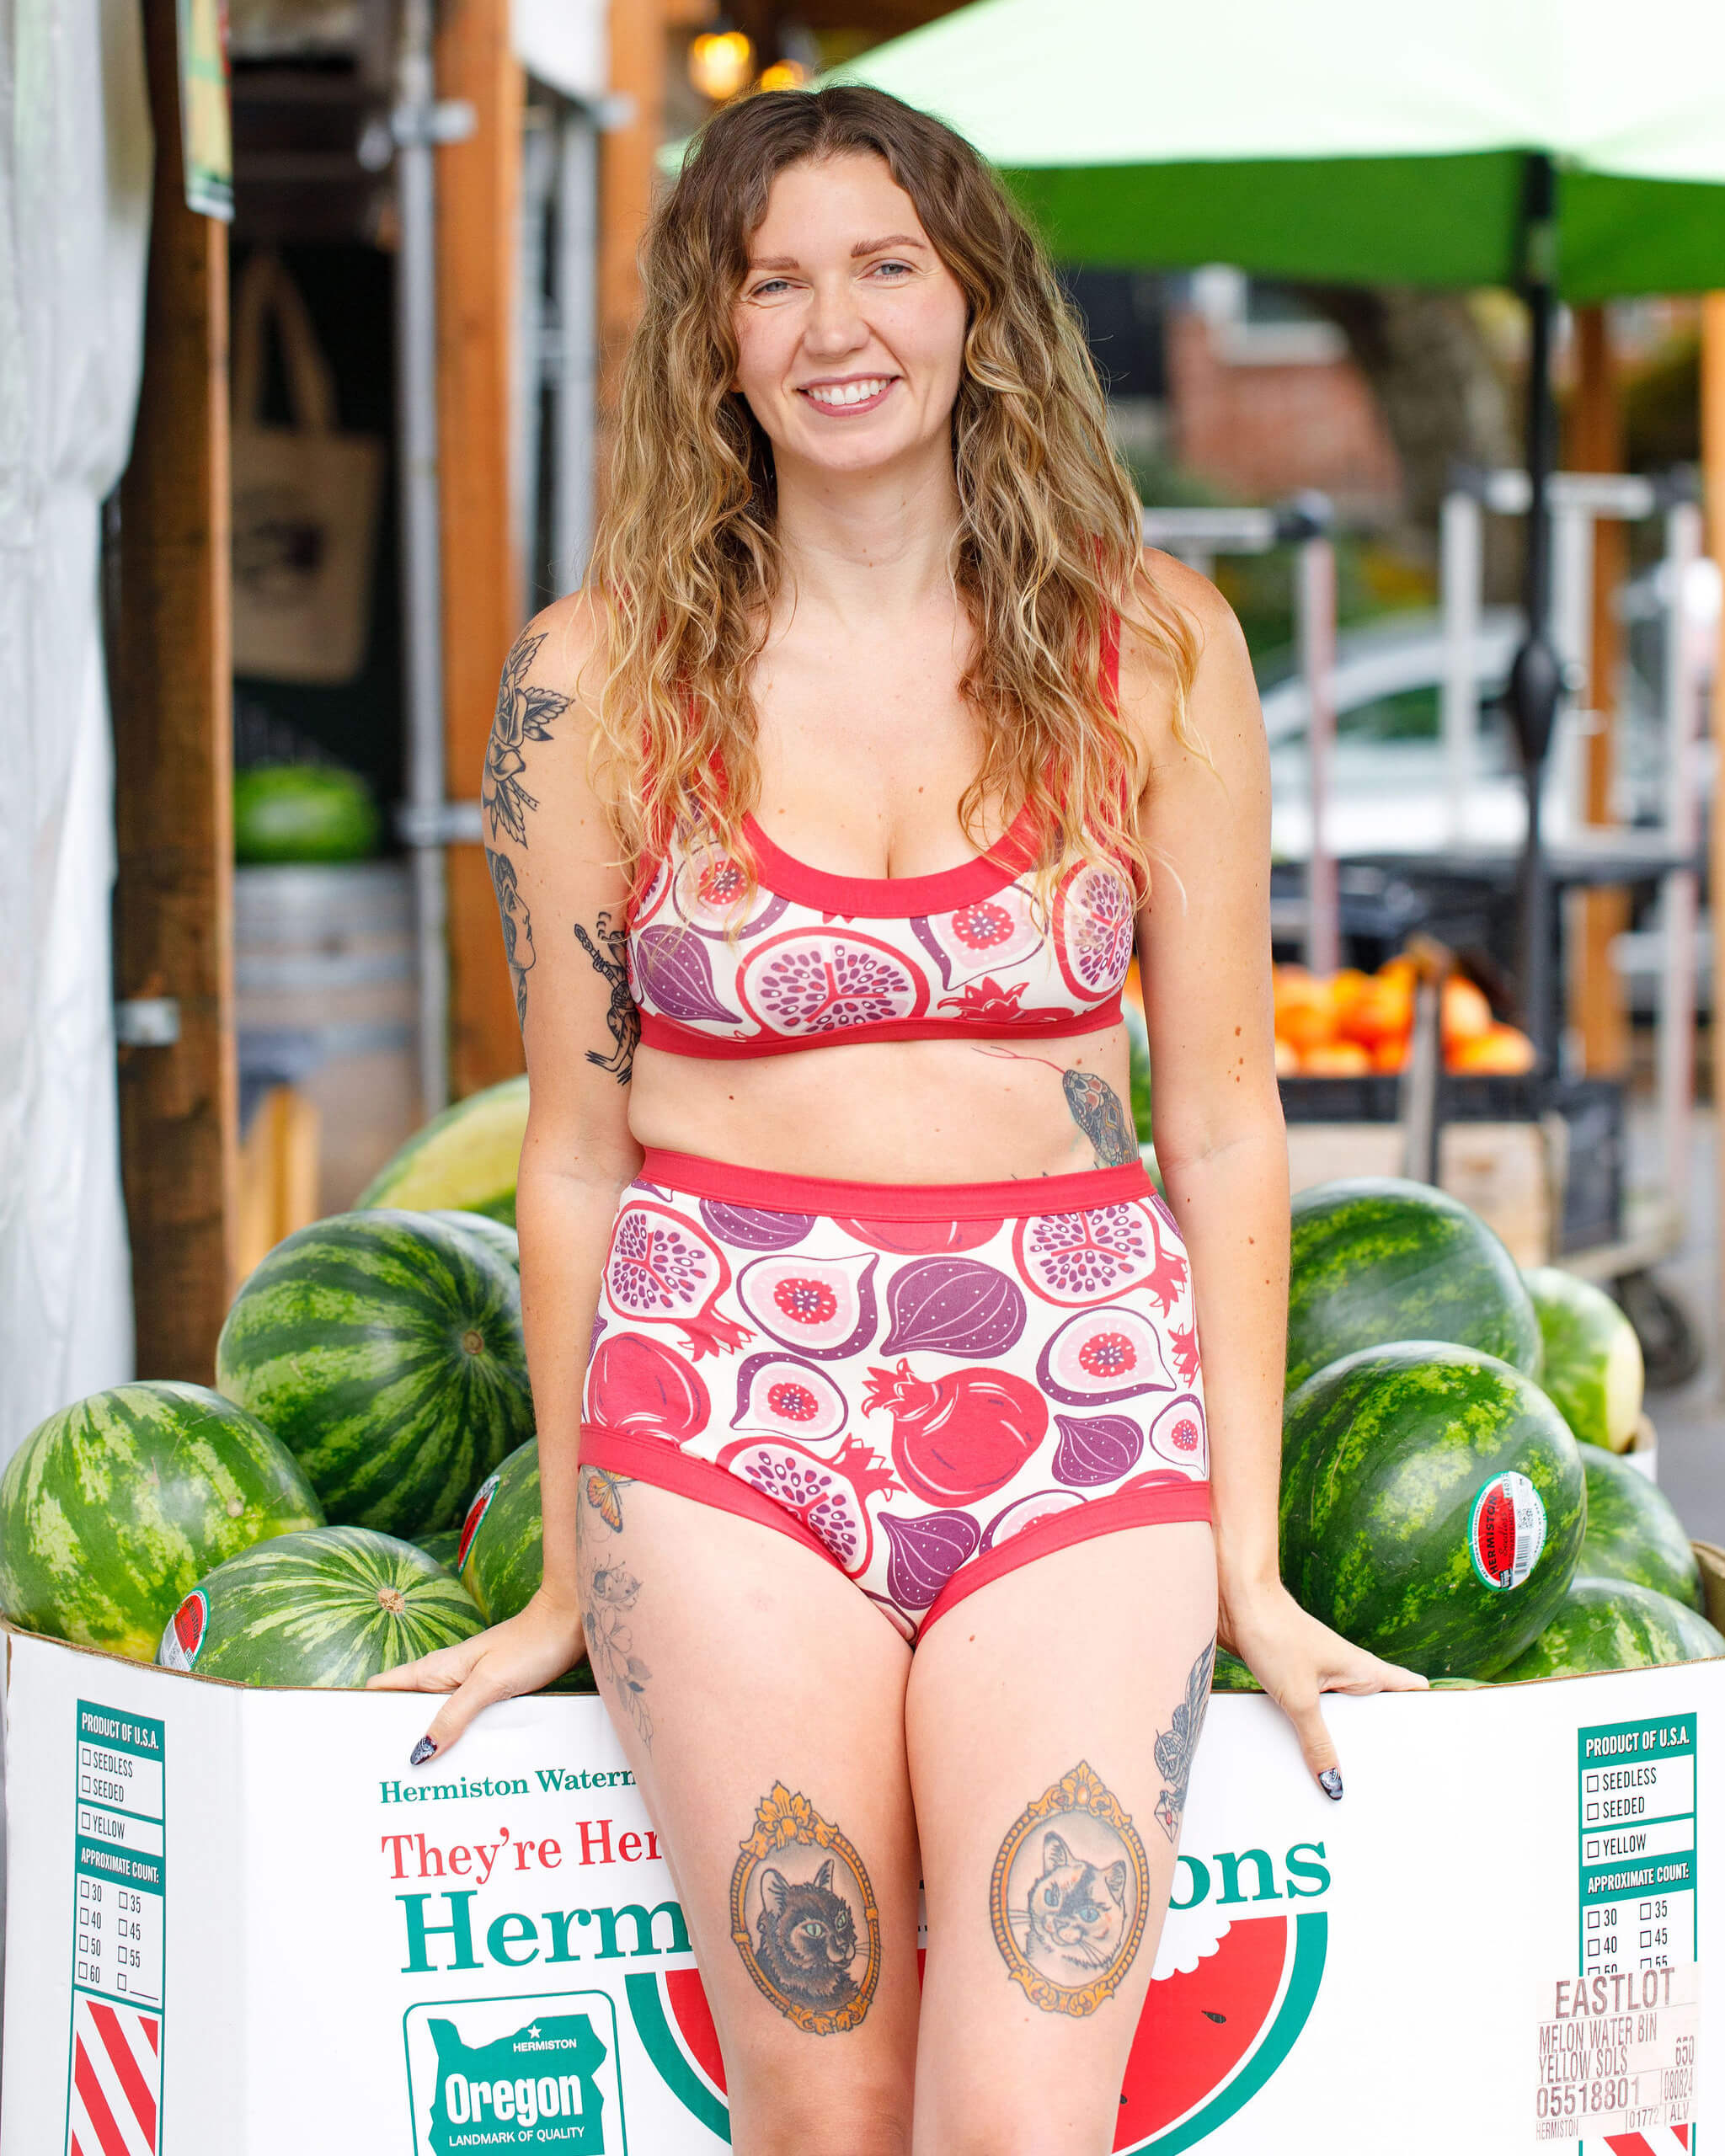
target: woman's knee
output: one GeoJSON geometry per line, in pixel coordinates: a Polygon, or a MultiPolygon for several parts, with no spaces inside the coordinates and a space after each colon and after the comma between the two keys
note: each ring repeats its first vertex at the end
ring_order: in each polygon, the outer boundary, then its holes
{"type": "Polygon", "coordinates": [[[810,2061],[788,2059],[756,2066],[732,2079],[729,2093],[732,2139],[740,2156],[908,2156],[911,2141],[911,2076],[893,2068],[835,2074],[810,2061]]]}

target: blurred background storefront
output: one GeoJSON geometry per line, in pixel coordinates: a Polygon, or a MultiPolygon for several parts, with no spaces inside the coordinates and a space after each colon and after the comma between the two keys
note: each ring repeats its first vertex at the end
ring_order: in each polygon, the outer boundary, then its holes
{"type": "MultiPolygon", "coordinates": [[[[0,1223],[11,1337],[0,1355],[0,1454],[72,1394],[137,1373],[205,1378],[235,1282],[283,1232],[350,1202],[425,1116],[520,1070],[520,1042],[478,834],[478,776],[501,662],[521,621],[582,576],[620,357],[637,307],[635,250],[665,147],[732,95],[800,83],[950,10],[911,0],[88,0],[85,78],[62,57],[52,107],[64,148],[40,216],[88,236],[79,276],[109,279],[107,316],[65,298],[65,338],[33,355],[39,398],[105,355],[104,454],[70,457],[88,515],[87,770],[37,773],[18,829],[23,985],[8,1007],[9,1209],[0,1223]],[[73,972],[83,1019],[38,1049],[70,951],[61,924],[81,905],[73,972]],[[103,651],[112,712],[113,836],[104,822],[103,651]],[[111,957],[103,846],[115,850],[111,957]]],[[[1331,565],[1326,823],[1337,877],[1331,967],[1375,969],[1422,930],[1455,952],[1499,1027],[1517,1022],[1513,745],[1502,698],[1515,633],[1524,531],[1505,478],[1521,468],[1528,318],[1511,292],[1277,281],[1215,264],[1064,270],[1108,387],[1117,437],[1165,539],[1211,570],[1243,619],[1264,692],[1277,771],[1278,958],[1312,958],[1312,624],[1298,600],[1315,531],[1331,565]],[[1227,516],[1306,504],[1236,544],[1227,516]],[[1465,719],[1457,721],[1456,638],[1470,638],[1465,719]],[[1467,798],[1455,792],[1457,723],[1467,734],[1467,798]]],[[[1681,787],[1711,791],[1703,712],[1719,639],[1718,575],[1694,536],[1704,456],[1725,469],[1725,338],[1717,302],[1690,293],[1577,306],[1557,322],[1562,469],[1624,483],[1573,514],[1557,579],[1570,689],[1553,755],[1561,838],[1669,826],[1671,713],[1698,739],[1681,787]]],[[[1621,1179],[1688,1190],[1687,1214],[1640,1250],[1668,1382],[1696,1384],[1712,1335],[1711,1116],[1683,1121],[1683,1161],[1669,1159],[1673,1102],[1710,1102],[1711,942],[1702,904],[1675,1047],[1664,992],[1670,848],[1652,866],[1573,879],[1560,905],[1561,1011],[1549,1076],[1619,1087],[1623,1111],[1603,1139],[1621,1179]]],[[[1307,1019],[1288,1041],[1290,1116],[1300,1084],[1397,1077],[1343,1027],[1307,1019]]],[[[25,702],[48,693],[55,662],[19,616],[8,632],[25,702]]],[[[46,3],[18,10],[10,59],[21,81],[51,46],[46,3]]],[[[8,452],[18,473],[52,462],[50,433],[26,419],[8,452]]],[[[49,305],[45,259],[17,270],[8,306],[49,305]]],[[[1309,1092],[1318,1123],[1349,1127],[1365,1098],[1309,1092]]],[[[1545,1191],[1541,1254],[1562,1254],[1563,1195],[1545,1191]]]]}

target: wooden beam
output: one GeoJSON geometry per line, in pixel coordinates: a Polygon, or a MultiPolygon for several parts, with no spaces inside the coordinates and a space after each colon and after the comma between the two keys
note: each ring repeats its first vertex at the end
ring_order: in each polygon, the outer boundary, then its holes
{"type": "MultiPolygon", "coordinates": [[[[448,790],[451,799],[475,799],[501,666],[517,630],[520,584],[510,504],[510,376],[515,322],[522,77],[510,45],[509,0],[446,0],[440,8],[435,52],[438,96],[470,103],[478,121],[472,136],[437,152],[437,294],[443,638],[448,790]]],[[[457,1098],[521,1070],[521,1045],[492,891],[480,846],[451,846],[447,876],[451,1091],[457,1098]]]]}
{"type": "Polygon", "coordinates": [[[131,458],[121,485],[120,554],[113,680],[116,759],[116,977],[121,997],[168,995],[179,1002],[180,1038],[172,1047],[122,1049],[120,1087],[122,1171],[131,1244],[138,1374],[211,1382],[216,1337],[233,1289],[237,1224],[238,1113],[232,979],[232,757],[227,226],[186,208],[182,173],[174,0],[147,0],[144,13],[156,158],[140,403],[131,458]]]}
{"type": "Polygon", "coordinates": [[[663,139],[667,42],[665,0],[609,0],[610,79],[612,93],[632,101],[633,116],[627,125],[607,130],[601,137],[599,255],[599,360],[598,414],[600,478],[602,485],[617,398],[621,364],[640,307],[636,254],[650,211],[655,178],[655,157],[663,139]]]}
{"type": "MultiPolygon", "coordinates": [[[[1617,1076],[1627,1073],[1632,1036],[1621,982],[1610,961],[1610,945],[1630,925],[1629,893],[1622,889],[1596,889],[1578,893],[1579,933],[1569,950],[1569,998],[1572,1022],[1579,1033],[1587,1075],[1617,1076]]],[[[1585,819],[1596,826],[1615,823],[1611,801],[1618,728],[1615,689],[1621,658],[1622,632],[1614,604],[1627,574],[1627,534],[1621,520],[1599,518],[1594,526],[1589,701],[1601,723],[1586,741],[1585,819]]],[[[1595,304],[1574,312],[1578,373],[1570,418],[1567,463],[1578,472],[1616,472],[1625,468],[1623,421],[1606,308],[1595,304]]]]}
{"type": "MultiPolygon", "coordinates": [[[[1709,1031],[1716,1185],[1715,1241],[1716,1288],[1715,1339],[1725,1339],[1725,814],[1721,814],[1721,794],[1716,780],[1709,839],[1709,913],[1712,926],[1712,990],[1709,1031]]],[[[1701,374],[1701,442],[1708,547],[1725,574],[1725,291],[1709,293],[1703,301],[1701,374]]],[[[1721,619],[1717,660],[1713,680],[1711,719],[1717,770],[1725,772],[1725,616],[1721,619]]]]}

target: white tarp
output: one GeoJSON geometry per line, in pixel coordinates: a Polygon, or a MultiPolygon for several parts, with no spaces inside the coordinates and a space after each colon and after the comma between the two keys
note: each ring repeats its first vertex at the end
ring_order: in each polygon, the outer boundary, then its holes
{"type": "Polygon", "coordinates": [[[131,1374],[132,1339],[129,1262],[119,1174],[109,923],[115,862],[111,744],[99,604],[99,515],[129,455],[141,370],[143,296],[153,153],[137,0],[9,0],[0,16],[0,1461],[42,1417],[76,1397],[131,1374]]]}

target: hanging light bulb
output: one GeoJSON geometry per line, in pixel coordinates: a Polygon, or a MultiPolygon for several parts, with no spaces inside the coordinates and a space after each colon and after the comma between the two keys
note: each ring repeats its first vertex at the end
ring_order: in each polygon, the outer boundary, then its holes
{"type": "Polygon", "coordinates": [[[729,101],[748,86],[753,72],[754,51],[750,39],[740,30],[725,30],[702,34],[694,38],[689,48],[687,67],[690,83],[699,94],[717,104],[729,101]]]}

